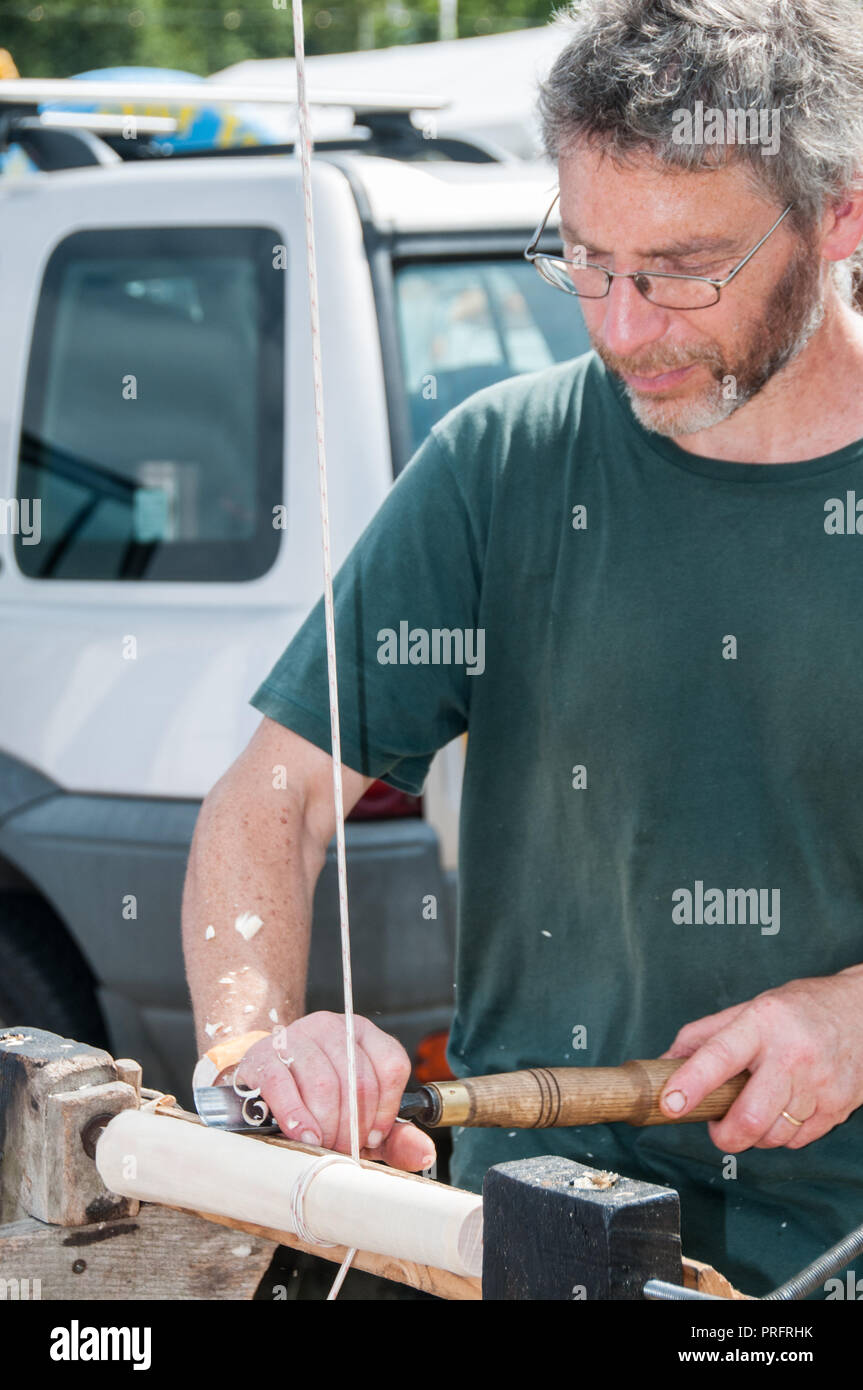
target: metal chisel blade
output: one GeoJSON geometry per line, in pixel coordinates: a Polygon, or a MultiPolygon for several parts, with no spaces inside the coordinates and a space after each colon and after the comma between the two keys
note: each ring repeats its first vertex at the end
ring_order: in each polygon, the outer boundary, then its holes
{"type": "Polygon", "coordinates": [[[193,1093],[197,1112],[207,1125],[234,1132],[248,1131],[265,1133],[278,1131],[279,1127],[272,1117],[267,1106],[260,1098],[244,1100],[228,1086],[195,1087],[193,1093]],[[253,1122],[257,1114],[263,1115],[259,1123],[253,1122]]]}
{"type": "MultiPolygon", "coordinates": [[[[197,1112],[207,1125],[234,1132],[254,1131],[267,1133],[279,1132],[279,1126],[273,1119],[265,1102],[261,1098],[243,1100],[230,1086],[200,1086],[192,1088],[197,1112]],[[252,1122],[257,1114],[263,1115],[259,1123],[252,1122]]],[[[405,1093],[400,1104],[399,1118],[429,1122],[432,1114],[429,1091],[423,1086],[419,1091],[405,1093]]]]}

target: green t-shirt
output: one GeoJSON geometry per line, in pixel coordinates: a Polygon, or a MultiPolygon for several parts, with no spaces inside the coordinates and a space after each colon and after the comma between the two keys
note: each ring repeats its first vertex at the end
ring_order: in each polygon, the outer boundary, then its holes
{"type": "MultiPolygon", "coordinates": [[[[469,729],[461,810],[456,1008],[448,1055],[456,1075],[476,1075],[538,1065],[611,1065],[664,1052],[681,1025],[795,978],[831,974],[863,960],[863,669],[862,536],[855,535],[856,495],[863,501],[863,441],[814,460],[761,467],[694,456],[636,423],[620,384],[592,354],[481,390],[435,425],[343,566],[335,584],[343,762],[417,794],[436,750],[469,729]],[[839,513],[850,516],[849,534],[835,533],[839,513]]],[[[680,1190],[685,1253],[714,1264],[747,1292],[761,1295],[863,1220],[863,1109],[804,1150],[747,1150],[733,1164],[714,1147],[704,1124],[456,1131],[452,1181],[480,1191],[485,1168],[503,1160],[555,1152],[680,1190]]],[[[257,709],[330,751],[322,608],[319,604],[252,700],[257,709]]]]}

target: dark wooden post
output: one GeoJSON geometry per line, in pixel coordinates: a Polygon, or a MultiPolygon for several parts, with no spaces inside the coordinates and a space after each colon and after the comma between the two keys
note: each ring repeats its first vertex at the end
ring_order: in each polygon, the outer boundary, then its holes
{"type": "Polygon", "coordinates": [[[543,1157],[503,1163],[488,1170],[483,1187],[484,1223],[483,1299],[492,1300],[641,1300],[645,1280],[654,1277],[678,1284],[683,1282],[678,1193],[672,1189],[609,1174],[560,1157],[543,1157]]]}
{"type": "Polygon", "coordinates": [[[38,1029],[21,1027],[0,1029],[0,1225],[29,1217],[61,1226],[72,1226],[136,1214],[139,1203],[107,1192],[88,1151],[88,1129],[124,1109],[139,1105],[135,1083],[125,1079],[134,1063],[116,1063],[107,1052],[38,1029]]]}

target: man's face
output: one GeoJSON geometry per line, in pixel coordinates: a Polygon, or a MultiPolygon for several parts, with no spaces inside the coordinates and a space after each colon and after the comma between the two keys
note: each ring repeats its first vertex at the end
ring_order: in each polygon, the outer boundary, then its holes
{"type": "MultiPolygon", "coordinates": [[[[716,426],[753,397],[807,343],[823,318],[821,262],[816,250],[803,242],[785,220],[726,288],[714,306],[688,311],[667,309],[645,301],[632,280],[614,279],[606,299],[580,301],[591,342],[606,366],[623,381],[635,415],[645,427],[670,436],[685,436],[716,426]]],[[[587,261],[618,271],[653,270],[725,278],[765,233],[781,212],[754,192],[741,167],[733,164],[711,172],[677,172],[651,162],[620,166],[581,144],[560,160],[561,222],[565,256],[572,257],[574,246],[585,246],[587,261]]]]}

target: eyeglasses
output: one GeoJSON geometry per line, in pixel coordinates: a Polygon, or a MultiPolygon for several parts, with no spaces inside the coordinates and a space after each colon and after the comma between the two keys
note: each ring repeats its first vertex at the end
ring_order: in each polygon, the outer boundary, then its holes
{"type": "Polygon", "coordinates": [[[576,260],[539,253],[537,248],[553,208],[560,195],[559,190],[524,254],[526,259],[533,262],[540,275],[554,287],[581,298],[598,299],[608,296],[613,278],[631,278],[644,298],[659,306],[679,310],[688,310],[709,307],[719,301],[721,291],[751,259],[791,210],[793,203],[788,205],[770,229],[727,276],[720,280],[702,276],[661,272],[617,272],[576,260]]]}

